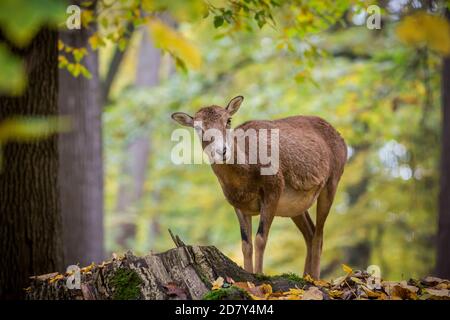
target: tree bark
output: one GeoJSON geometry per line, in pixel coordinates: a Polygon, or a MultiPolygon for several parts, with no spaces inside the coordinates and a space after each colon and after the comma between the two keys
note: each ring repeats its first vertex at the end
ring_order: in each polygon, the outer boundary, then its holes
{"type": "Polygon", "coordinates": [[[91,50],[87,40],[96,31],[96,25],[92,25],[87,29],[63,31],[60,35],[62,42],[72,47],[88,49],[88,55],[81,61],[92,75],[91,79],[81,76],[75,77],[63,68],[59,70],[59,102],[60,114],[70,118],[72,126],[71,131],[60,135],[59,142],[59,156],[60,160],[59,181],[63,227],[65,265],[81,263],[82,265],[102,261],[104,257],[103,240],[103,179],[101,118],[102,108],[100,101],[100,90],[97,52],[91,50]]]}
{"type": "MultiPolygon", "coordinates": [[[[57,138],[54,136],[47,139],[31,143],[8,143],[2,147],[2,166],[0,173],[0,234],[2,235],[0,243],[0,298],[20,298],[23,294],[23,289],[29,281],[28,276],[35,274],[39,274],[62,269],[61,223],[57,184],[58,164],[57,138]]],[[[58,91],[57,70],[58,59],[57,32],[43,29],[37,35],[26,49],[15,50],[25,60],[28,77],[28,84],[24,94],[17,97],[0,97],[0,121],[13,116],[54,116],[58,115],[57,95],[58,91]]]]}
{"type": "MultiPolygon", "coordinates": [[[[446,278],[450,278],[450,57],[443,57],[443,65],[441,81],[442,85],[442,130],[441,167],[440,184],[439,207],[437,249],[437,257],[436,274],[441,277],[446,278]]],[[[446,13],[447,21],[450,21],[450,12],[447,8],[446,13]]]]}

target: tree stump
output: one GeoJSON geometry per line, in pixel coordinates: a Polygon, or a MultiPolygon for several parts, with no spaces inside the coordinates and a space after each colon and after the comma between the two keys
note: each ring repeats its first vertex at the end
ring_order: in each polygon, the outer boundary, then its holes
{"type": "Polygon", "coordinates": [[[177,238],[179,247],[157,254],[150,254],[140,258],[127,251],[123,258],[114,258],[110,261],[97,265],[93,265],[80,269],[80,288],[68,289],[67,282],[73,274],[61,274],[55,273],[32,277],[31,286],[25,290],[27,299],[69,299],[90,300],[123,299],[201,299],[211,289],[213,281],[219,277],[230,277],[237,281],[256,281],[255,275],[248,273],[213,246],[195,246],[185,245],[177,238]]]}

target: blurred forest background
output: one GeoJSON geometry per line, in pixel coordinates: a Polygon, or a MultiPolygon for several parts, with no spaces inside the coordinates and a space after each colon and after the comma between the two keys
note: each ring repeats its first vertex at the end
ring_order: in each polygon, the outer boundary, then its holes
{"type": "MultiPolygon", "coordinates": [[[[47,81],[32,77],[18,56],[22,51],[10,48],[27,46],[35,40],[41,27],[60,28],[59,38],[51,40],[58,50],[58,99],[52,112],[38,114],[67,116],[63,118],[11,118],[12,111],[0,118],[0,142],[12,141],[19,148],[30,140],[58,131],[58,183],[55,191],[55,220],[61,213],[64,261],[55,262],[54,267],[77,263],[84,265],[130,249],[138,254],[163,251],[173,247],[168,227],[188,244],[213,245],[242,265],[239,227],[233,208],[226,202],[216,178],[208,165],[175,165],[170,161],[171,148],[176,144],[169,139],[176,125],[169,117],[173,111],[191,112],[211,104],[223,105],[235,95],[246,97],[241,109],[233,118],[233,126],[251,119],[273,119],[300,114],[321,116],[335,126],[349,145],[349,160],[326,226],[321,276],[328,279],[340,272],[341,262],[362,270],[373,264],[380,266],[383,278],[406,279],[433,273],[436,265],[440,181],[442,95],[449,89],[440,84],[444,58],[450,54],[450,28],[445,16],[448,1],[404,0],[365,1],[361,0],[315,1],[290,0],[144,1],[131,0],[73,1],[81,7],[82,30],[65,30],[67,2],[34,1],[2,1],[0,5],[0,24],[3,42],[0,47],[0,88],[5,95],[15,95],[2,101],[2,107],[35,85],[34,95],[40,95],[47,81]],[[377,9],[366,10],[372,4],[379,5],[380,21],[376,18],[377,9]]],[[[266,253],[265,272],[269,274],[288,272],[302,273],[306,249],[302,236],[290,219],[276,218],[271,230],[266,253]]],[[[6,146],[2,152],[2,175],[10,174],[17,160],[8,160],[12,153],[6,146]]],[[[2,179],[2,192],[16,192],[4,182],[13,181],[2,179]]],[[[28,267],[24,272],[44,272],[45,267],[28,267]]],[[[48,214],[48,208],[30,205],[30,210],[40,209],[48,214]]],[[[11,254],[34,246],[10,249],[11,254]]],[[[3,200],[2,213],[11,210],[3,200]]],[[[37,225],[49,223],[38,219],[37,225]]],[[[25,260],[11,260],[18,265],[25,260]]]]}

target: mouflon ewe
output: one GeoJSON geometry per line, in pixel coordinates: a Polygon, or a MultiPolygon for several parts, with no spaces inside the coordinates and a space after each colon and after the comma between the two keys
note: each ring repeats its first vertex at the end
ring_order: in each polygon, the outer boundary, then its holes
{"type": "Polygon", "coordinates": [[[172,118],[182,125],[195,128],[202,141],[202,147],[209,157],[213,171],[217,177],[227,200],[234,207],[240,224],[245,271],[263,273],[263,257],[270,227],[275,216],[290,217],[304,236],[307,250],[304,269],[304,273],[318,279],[320,275],[320,259],[322,250],[324,225],[334,198],[347,158],[347,147],[342,137],[327,121],[315,116],[294,116],[276,120],[257,120],[245,122],[231,131],[231,117],[239,108],[243,100],[243,96],[237,96],[231,100],[225,108],[214,105],[202,108],[192,117],[185,113],[179,112],[172,114],[172,118]],[[267,173],[262,172],[267,164],[255,159],[255,145],[278,156],[271,165],[277,169],[267,173]],[[260,215],[259,225],[255,240],[255,270],[253,267],[252,223],[252,216],[260,215]],[[317,200],[317,210],[315,225],[307,211],[317,200]],[[210,131],[215,132],[211,137],[210,131]],[[233,133],[240,131],[239,135],[233,133]]]}

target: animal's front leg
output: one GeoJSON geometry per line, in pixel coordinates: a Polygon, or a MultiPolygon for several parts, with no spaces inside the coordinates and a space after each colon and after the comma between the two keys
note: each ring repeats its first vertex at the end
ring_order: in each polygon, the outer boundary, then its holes
{"type": "Polygon", "coordinates": [[[250,215],[244,215],[241,210],[235,208],[236,213],[239,221],[241,233],[242,246],[242,250],[244,261],[244,269],[248,272],[253,273],[253,256],[252,233],[252,223],[250,215]]]}
{"type": "Polygon", "coordinates": [[[255,269],[256,273],[263,273],[263,261],[264,253],[270,228],[274,218],[277,202],[275,201],[270,201],[262,205],[261,209],[259,227],[255,239],[255,269]]]}

